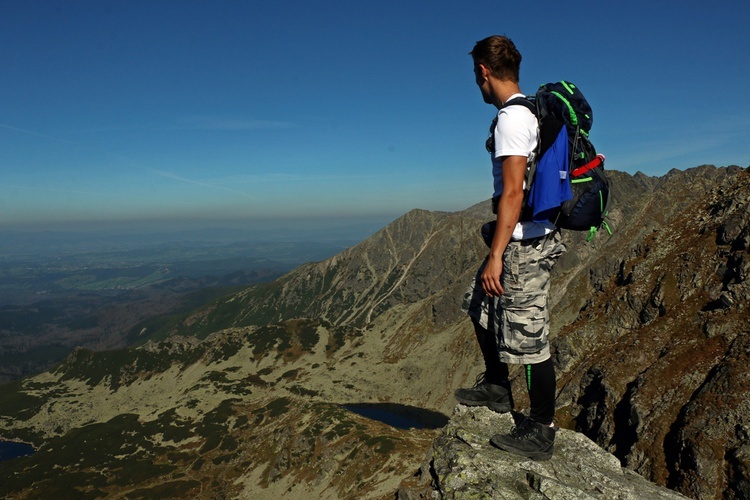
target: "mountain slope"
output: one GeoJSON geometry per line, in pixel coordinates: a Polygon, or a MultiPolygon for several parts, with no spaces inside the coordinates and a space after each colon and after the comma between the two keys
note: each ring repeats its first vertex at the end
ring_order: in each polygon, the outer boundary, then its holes
{"type": "Polygon", "coordinates": [[[578,320],[563,329],[557,341],[557,359],[563,372],[558,405],[568,405],[573,425],[616,454],[629,467],[651,479],[697,498],[712,498],[724,494],[745,496],[749,462],[743,451],[749,442],[746,434],[748,378],[742,369],[750,342],[748,235],[750,231],[750,175],[747,171],[718,171],[707,169],[682,174],[676,172],[661,181],[646,208],[653,222],[647,234],[631,226],[622,236],[634,242],[615,258],[592,268],[591,287],[595,291],[581,311],[578,320]],[[675,178],[692,174],[690,183],[675,182],[675,178]]]}
{"type": "Polygon", "coordinates": [[[410,473],[435,434],[431,429],[404,432],[360,416],[317,395],[333,390],[340,382],[310,375],[319,366],[333,366],[325,348],[335,343],[336,332],[317,322],[295,321],[273,329],[236,329],[218,332],[203,341],[178,337],[142,348],[104,353],[77,351],[56,371],[21,381],[13,389],[1,388],[3,433],[38,445],[36,454],[0,464],[0,476],[13,479],[0,481],[0,497],[86,497],[276,498],[285,493],[295,496],[378,498],[394,491],[402,477],[410,473]],[[278,340],[280,332],[292,334],[278,340]]]}
{"type": "Polygon", "coordinates": [[[176,330],[183,332],[186,326],[197,332],[214,330],[219,327],[260,324],[301,317],[320,318],[335,324],[345,324],[361,328],[372,323],[378,316],[405,303],[414,303],[432,295],[441,293],[474,265],[481,250],[481,243],[473,234],[479,219],[461,214],[434,213],[414,209],[365,241],[323,262],[306,264],[273,283],[251,288],[214,305],[202,315],[195,316],[176,330]]]}

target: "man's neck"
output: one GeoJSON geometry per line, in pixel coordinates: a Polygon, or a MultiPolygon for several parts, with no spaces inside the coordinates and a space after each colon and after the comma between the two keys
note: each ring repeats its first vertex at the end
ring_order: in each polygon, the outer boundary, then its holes
{"type": "Polygon", "coordinates": [[[494,94],[496,98],[494,105],[499,108],[507,102],[510,97],[521,92],[518,83],[509,81],[495,80],[493,87],[494,94]]]}

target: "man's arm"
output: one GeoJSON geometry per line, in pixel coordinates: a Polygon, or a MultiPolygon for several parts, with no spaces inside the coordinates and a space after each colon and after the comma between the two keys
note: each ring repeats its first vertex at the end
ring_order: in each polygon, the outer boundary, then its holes
{"type": "Polygon", "coordinates": [[[489,296],[498,296],[504,293],[501,283],[503,260],[503,255],[520,216],[524,196],[523,185],[527,163],[527,157],[521,156],[504,156],[502,160],[503,190],[498,203],[496,228],[488,260],[481,278],[483,289],[489,296]]]}

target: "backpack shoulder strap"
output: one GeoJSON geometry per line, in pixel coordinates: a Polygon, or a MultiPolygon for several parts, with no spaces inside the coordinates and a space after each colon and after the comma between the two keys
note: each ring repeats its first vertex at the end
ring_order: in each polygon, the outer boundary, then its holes
{"type": "Polygon", "coordinates": [[[565,124],[551,115],[545,112],[539,108],[540,100],[535,96],[529,97],[518,97],[511,99],[504,104],[500,109],[514,105],[520,105],[525,107],[532,112],[539,122],[539,134],[537,150],[537,157],[541,157],[554,142],[562,128],[565,124]]]}
{"type": "MultiPolygon", "coordinates": [[[[522,204],[522,212],[519,220],[532,221],[533,212],[531,208],[528,204],[528,200],[531,186],[535,178],[538,159],[541,155],[541,146],[543,145],[539,136],[536,149],[536,160],[529,164],[525,174],[524,183],[525,181],[524,198],[522,204]]],[[[522,97],[518,96],[505,102],[499,109],[511,106],[518,105],[525,107],[539,120],[539,110],[538,110],[535,97],[524,96],[522,97]]]]}
{"type": "Polygon", "coordinates": [[[538,111],[535,102],[530,97],[525,96],[523,97],[516,97],[507,101],[499,108],[502,109],[509,106],[516,105],[520,105],[525,107],[529,109],[534,115],[538,117],[538,111]]]}

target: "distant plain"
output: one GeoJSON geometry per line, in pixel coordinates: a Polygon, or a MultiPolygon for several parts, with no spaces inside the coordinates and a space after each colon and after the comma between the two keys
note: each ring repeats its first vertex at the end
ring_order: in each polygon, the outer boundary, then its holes
{"type": "Polygon", "coordinates": [[[324,260],[361,241],[378,229],[378,224],[365,224],[318,231],[255,231],[231,229],[149,232],[74,232],[52,231],[38,232],[0,231],[0,384],[48,369],[63,359],[77,347],[100,350],[141,344],[149,340],[149,325],[199,306],[212,299],[240,288],[273,280],[306,262],[324,260]]]}

